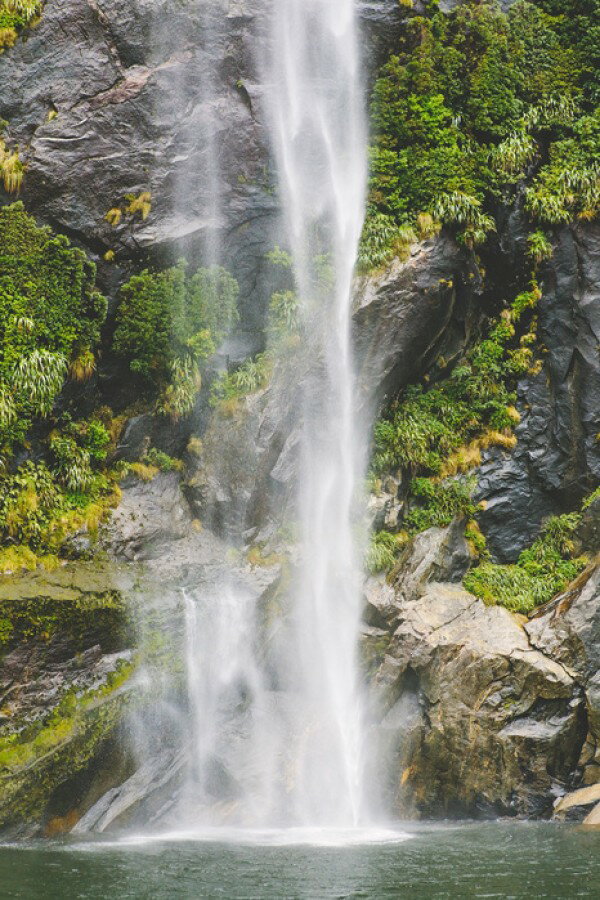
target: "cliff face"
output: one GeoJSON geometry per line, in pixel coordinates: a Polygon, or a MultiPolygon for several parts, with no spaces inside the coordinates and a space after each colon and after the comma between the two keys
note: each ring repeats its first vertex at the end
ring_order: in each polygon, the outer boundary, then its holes
{"type": "MultiPolygon", "coordinates": [[[[39,24],[0,59],[0,117],[8,121],[4,136],[28,164],[21,197],[29,211],[82,246],[98,264],[100,285],[113,301],[123,278],[150,262],[160,267],[183,253],[194,262],[216,243],[239,282],[242,322],[222,354],[237,363],[264,345],[265,315],[273,277],[264,256],[277,242],[280,214],[264,127],[260,62],[254,55],[257,38],[267,26],[264,2],[228,0],[207,13],[205,2],[178,4],[164,0],[48,0],[39,24]],[[124,216],[113,226],[106,212],[145,191],[152,196],[147,219],[124,216]]],[[[382,576],[367,585],[364,647],[368,681],[377,702],[394,809],[429,815],[474,814],[549,815],[557,795],[600,780],[599,641],[596,553],[599,531],[596,500],[575,537],[592,562],[575,583],[531,619],[485,603],[463,589],[461,580],[475,559],[460,519],[447,528],[429,528],[407,545],[387,580],[382,576]]],[[[107,791],[134,777],[133,761],[114,748],[125,705],[136,700],[132,650],[140,637],[129,630],[123,597],[139,597],[126,576],[75,561],[59,573],[0,581],[6,621],[2,619],[0,825],[67,831],[107,791]],[[43,611],[35,629],[18,627],[32,618],[31,604],[43,611]],[[26,734],[19,754],[13,748],[13,734],[26,734]]],[[[222,412],[212,413],[204,391],[192,418],[174,425],[147,413],[129,417],[117,453],[135,464],[150,443],[178,454],[192,435],[202,434],[202,450],[185,454],[185,475],[173,471],[147,482],[131,474],[122,484],[124,497],[98,543],[117,560],[145,561],[155,586],[166,583],[173,597],[195,580],[216,578],[227,552],[210,532],[227,534],[272,562],[240,567],[254,594],[267,603],[281,574],[277,555],[291,550],[277,530],[291,506],[298,448],[297,385],[281,365],[268,383],[222,412]]],[[[476,514],[493,562],[513,563],[538,535],[545,518],[576,509],[600,480],[598,401],[600,390],[600,229],[592,222],[554,228],[552,257],[540,263],[537,343],[540,369],[518,378],[516,447],[487,447],[474,467],[476,514]]],[[[504,226],[480,254],[457,244],[449,230],[414,244],[407,254],[356,280],[354,325],[361,406],[368,416],[411,384],[443,384],[501,307],[527,282],[526,227],[518,196],[504,211],[504,226]]],[[[405,26],[397,0],[363,0],[369,65],[385,61],[405,26]]],[[[378,526],[400,531],[407,500],[406,474],[388,479],[371,505],[378,526]]],[[[122,798],[122,811],[140,802],[163,778],[177,780],[178,762],[172,757],[122,798]]],[[[71,556],[89,555],[97,546],[85,532],[74,539],[71,556]]],[[[120,391],[101,362],[105,402],[120,391]]],[[[96,806],[96,825],[107,811],[96,806]]]]}

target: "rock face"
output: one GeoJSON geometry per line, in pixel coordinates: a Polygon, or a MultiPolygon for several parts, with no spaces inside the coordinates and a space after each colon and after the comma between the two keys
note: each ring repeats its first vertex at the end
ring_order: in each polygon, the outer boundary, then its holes
{"type": "Polygon", "coordinates": [[[571,785],[586,736],[586,706],[579,680],[570,667],[555,657],[547,642],[534,643],[521,619],[500,607],[488,607],[456,585],[431,580],[436,577],[449,577],[453,568],[435,548],[445,546],[437,528],[421,535],[393,584],[372,583],[367,599],[373,623],[364,641],[379,648],[379,664],[374,666],[371,652],[372,691],[382,714],[381,737],[387,764],[392,775],[388,788],[398,812],[417,811],[426,815],[467,814],[504,814],[537,815],[550,812],[554,799],[571,785]]]}
{"type": "Polygon", "coordinates": [[[177,472],[157,474],[151,481],[145,481],[129,475],[122,484],[123,493],[120,505],[103,531],[102,544],[118,557],[131,560],[151,558],[162,550],[165,544],[189,534],[192,519],[189,509],[181,491],[180,477],[177,472]]]}
{"type": "Polygon", "coordinates": [[[385,273],[359,279],[356,288],[353,322],[360,389],[365,406],[371,407],[387,393],[397,391],[426,371],[436,355],[442,352],[450,359],[466,344],[473,318],[472,309],[474,295],[480,287],[480,280],[470,256],[446,235],[415,246],[408,261],[394,260],[385,273]]]}
{"type": "MultiPolygon", "coordinates": [[[[600,226],[589,225],[562,229],[558,235],[553,256],[541,271],[542,298],[539,307],[539,338],[546,349],[544,367],[538,375],[524,380],[519,387],[519,406],[523,419],[515,431],[519,442],[510,457],[496,450],[489,454],[479,473],[478,499],[486,500],[486,508],[479,518],[493,554],[502,562],[511,561],[536,537],[544,516],[572,510],[576,502],[595,486],[600,478],[600,444],[598,440],[598,400],[600,390],[600,226]]],[[[510,219],[515,230],[507,254],[506,267],[515,252],[520,226],[518,220],[510,219]]]]}
{"type": "MultiPolygon", "coordinates": [[[[265,75],[257,48],[266,44],[269,6],[257,0],[191,0],[183,5],[162,0],[55,0],[45,5],[40,23],[0,59],[0,79],[12,88],[0,95],[0,117],[8,122],[7,138],[19,146],[28,171],[22,196],[30,212],[83,244],[99,260],[102,286],[110,295],[132,260],[151,258],[163,261],[185,254],[194,263],[220,252],[241,285],[242,329],[251,334],[248,347],[258,347],[270,290],[266,254],[279,239],[279,212],[262,108],[265,75]],[[115,228],[104,219],[109,209],[122,206],[126,194],[152,193],[152,211],[146,220],[125,215],[115,228]],[[103,265],[101,258],[108,249],[116,252],[116,266],[103,265]]],[[[365,0],[361,9],[368,66],[375,66],[402,24],[397,5],[393,0],[365,0]]]]}
{"type": "Polygon", "coordinates": [[[525,626],[533,645],[542,649],[570,671],[583,688],[587,711],[588,733],[580,761],[584,783],[592,784],[600,781],[600,568],[598,558],[576,581],[567,593],[561,596],[525,626]]]}
{"type": "MultiPolygon", "coordinates": [[[[18,578],[3,578],[0,587],[2,602],[2,640],[0,646],[0,827],[15,831],[57,833],[71,828],[80,798],[92,791],[101,760],[111,754],[116,731],[128,697],[133,667],[132,636],[121,592],[132,583],[132,575],[108,565],[96,563],[76,563],[54,573],[38,573],[18,578]],[[72,819],[62,816],[68,807],[72,819]],[[69,798],[64,810],[65,790],[69,798]]],[[[113,779],[123,777],[119,765],[113,764],[113,779]]]]}
{"type": "MultiPolygon", "coordinates": [[[[199,0],[183,5],[145,0],[57,0],[46,5],[40,24],[0,62],[1,78],[11,89],[0,97],[0,116],[9,122],[8,139],[19,144],[28,167],[22,199],[33,213],[79,241],[99,256],[111,248],[122,264],[149,252],[155,257],[186,253],[192,261],[227,234],[227,258],[241,283],[246,327],[253,327],[261,320],[265,299],[253,289],[260,280],[264,253],[271,248],[269,233],[277,211],[263,129],[255,111],[261,100],[253,38],[265,26],[262,5],[238,0],[212,5],[199,0]],[[126,194],[152,193],[152,212],[145,222],[126,215],[116,228],[103,218],[109,209],[122,205],[126,194]]],[[[107,269],[103,272],[108,291],[115,275],[107,269]]]]}

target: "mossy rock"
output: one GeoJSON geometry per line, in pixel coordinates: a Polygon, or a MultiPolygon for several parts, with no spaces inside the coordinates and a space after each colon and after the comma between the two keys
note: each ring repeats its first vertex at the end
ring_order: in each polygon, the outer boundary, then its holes
{"type": "Polygon", "coordinates": [[[56,790],[76,773],[88,766],[101,747],[118,727],[131,692],[130,678],[134,668],[133,664],[122,657],[119,665],[107,678],[102,686],[58,706],[45,724],[27,741],[21,735],[0,739],[0,828],[18,829],[27,826],[40,826],[47,808],[56,790]]]}
{"type": "Polygon", "coordinates": [[[37,571],[23,576],[4,577],[0,579],[0,653],[5,654],[24,641],[33,641],[49,644],[54,636],[60,636],[62,642],[75,654],[96,643],[107,653],[124,647],[130,636],[129,618],[122,591],[132,588],[133,578],[124,570],[107,563],[81,562],[50,572],[37,571]]]}

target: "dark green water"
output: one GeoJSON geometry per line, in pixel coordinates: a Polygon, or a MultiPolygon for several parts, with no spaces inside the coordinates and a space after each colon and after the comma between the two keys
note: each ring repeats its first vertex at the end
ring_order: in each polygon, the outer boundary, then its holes
{"type": "Polygon", "coordinates": [[[418,898],[600,898],[600,832],[585,831],[574,827],[525,824],[472,824],[459,827],[421,828],[408,840],[398,843],[343,846],[283,846],[181,841],[138,843],[120,846],[112,842],[35,844],[21,847],[0,847],[0,898],[105,900],[193,898],[226,898],[232,900],[271,900],[275,898],[418,898]]]}

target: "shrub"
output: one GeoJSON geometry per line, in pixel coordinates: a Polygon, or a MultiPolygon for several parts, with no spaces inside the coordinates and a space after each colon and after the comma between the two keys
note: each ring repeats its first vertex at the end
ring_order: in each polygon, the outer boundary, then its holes
{"type": "Polygon", "coordinates": [[[73,247],[65,237],[53,235],[48,228],[39,228],[20,203],[0,208],[0,444],[9,453],[14,444],[23,441],[34,417],[49,415],[66,378],[69,365],[73,371],[84,362],[89,369],[93,362],[92,349],[98,341],[106,313],[106,301],[94,289],[95,269],[82,251],[73,247]]]}
{"type": "Polygon", "coordinates": [[[543,527],[540,536],[529,549],[522,552],[515,565],[502,565],[486,562],[469,572],[463,582],[467,589],[488,603],[498,603],[515,612],[528,613],[560,592],[582,571],[588,561],[584,557],[572,558],[574,546],[573,535],[581,519],[579,514],[568,514],[550,518],[543,527]]]}
{"type": "Polygon", "coordinates": [[[595,23],[598,13],[597,0],[543,0],[515,3],[505,15],[497,4],[466,0],[450,12],[439,11],[437,3],[425,4],[425,11],[410,12],[395,52],[383,67],[374,86],[371,109],[374,138],[371,150],[370,211],[365,230],[364,258],[379,265],[390,259],[390,242],[385,239],[395,224],[413,223],[419,214],[427,213],[465,229],[458,236],[470,247],[484,242],[495,226],[492,216],[507,186],[529,175],[533,179],[526,196],[526,208],[534,219],[558,225],[579,215],[587,219],[597,215],[598,195],[595,162],[599,152],[591,134],[600,92],[600,49],[595,23]],[[578,173],[574,192],[564,187],[569,167],[578,173]],[[539,159],[542,164],[537,174],[527,172],[532,162],[539,159]],[[389,216],[383,230],[377,216],[389,216]],[[577,157],[572,167],[565,156],[577,157]]]}
{"type": "Polygon", "coordinates": [[[391,570],[395,564],[400,550],[406,542],[406,534],[395,535],[385,531],[381,531],[371,535],[370,541],[365,560],[365,569],[369,574],[374,575],[380,572],[391,570]]]}
{"type": "Polygon", "coordinates": [[[415,534],[433,527],[445,527],[458,517],[472,518],[477,511],[471,497],[476,483],[471,479],[449,479],[439,482],[426,478],[413,479],[410,487],[411,501],[411,508],[404,521],[409,532],[415,534]]]}
{"type": "Polygon", "coordinates": [[[182,260],[176,267],[155,273],[147,270],[132,278],[121,290],[113,346],[114,351],[128,362],[131,371],[141,376],[156,390],[173,387],[172,396],[164,402],[175,411],[189,407],[188,389],[196,377],[194,373],[200,363],[208,357],[237,319],[238,284],[231,275],[219,266],[199,270],[189,278],[182,260]]]}

